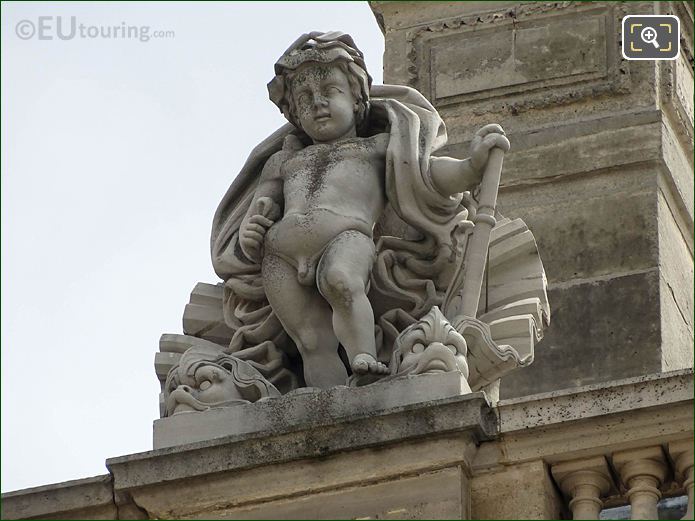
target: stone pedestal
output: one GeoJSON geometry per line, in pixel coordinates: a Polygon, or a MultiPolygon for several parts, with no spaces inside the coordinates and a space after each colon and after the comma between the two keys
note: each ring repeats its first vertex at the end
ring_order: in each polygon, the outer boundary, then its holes
{"type": "Polygon", "coordinates": [[[453,398],[470,392],[466,379],[460,372],[406,376],[357,388],[350,388],[341,386],[325,390],[311,389],[300,389],[283,397],[266,399],[253,403],[198,412],[182,413],[154,421],[154,448],[156,449],[237,435],[259,433],[281,433],[300,428],[330,428],[335,422],[385,416],[427,402],[448,398],[453,398]]]}
{"type": "Polygon", "coordinates": [[[478,444],[498,432],[496,416],[481,392],[379,410],[353,410],[351,415],[325,422],[321,418],[297,418],[295,425],[284,425],[256,432],[231,436],[107,460],[119,508],[142,509],[150,518],[203,519],[344,519],[348,518],[383,519],[467,519],[470,515],[470,465],[478,444]]]}
{"type": "Polygon", "coordinates": [[[445,3],[371,2],[371,6],[385,34],[384,82],[411,85],[429,97],[448,125],[449,145],[441,154],[466,158],[473,131],[492,121],[505,127],[513,148],[506,156],[499,199],[500,210],[505,216],[522,218],[536,236],[548,279],[553,322],[543,342],[537,348],[533,366],[504,378],[500,391],[503,398],[688,367],[693,365],[693,161],[692,5],[687,2],[554,2],[458,2],[445,3]],[[682,24],[681,53],[676,61],[625,61],[620,50],[621,19],[625,14],[678,14],[682,24]]]}

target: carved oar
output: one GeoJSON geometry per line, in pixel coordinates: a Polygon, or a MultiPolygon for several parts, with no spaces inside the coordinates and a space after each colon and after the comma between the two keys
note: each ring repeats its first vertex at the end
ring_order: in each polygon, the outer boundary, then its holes
{"type": "Polygon", "coordinates": [[[477,313],[485,270],[491,231],[496,224],[495,211],[504,155],[502,148],[495,147],[490,150],[488,161],[482,179],[479,198],[479,203],[474,220],[475,225],[468,240],[463,261],[463,283],[461,289],[456,296],[450,295],[445,298],[446,314],[450,319],[462,315],[477,319],[477,313]]]}

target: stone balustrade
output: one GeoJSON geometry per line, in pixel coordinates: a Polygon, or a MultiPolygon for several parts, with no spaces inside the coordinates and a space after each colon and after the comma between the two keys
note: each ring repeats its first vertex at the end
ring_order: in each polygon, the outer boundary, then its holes
{"type": "Polygon", "coordinates": [[[691,438],[668,444],[668,452],[675,465],[675,479],[681,482],[682,487],[688,498],[688,507],[683,519],[693,519],[695,514],[693,505],[694,499],[694,444],[691,438]]]}
{"type": "Polygon", "coordinates": [[[569,461],[557,464],[552,467],[552,474],[563,493],[569,498],[569,507],[573,515],[573,519],[580,519],[585,520],[598,519],[603,505],[601,498],[606,496],[609,490],[616,489],[606,461],[604,457],[594,457],[586,459],[569,461]]]}
{"type": "Polygon", "coordinates": [[[655,445],[618,451],[611,454],[559,462],[551,465],[551,473],[567,501],[567,506],[574,519],[599,519],[606,498],[610,496],[613,507],[621,502],[630,505],[630,519],[659,519],[657,504],[667,490],[670,496],[688,495],[688,508],[683,519],[693,519],[693,438],[689,437],[663,445],[655,445]]]}
{"type": "Polygon", "coordinates": [[[659,489],[663,485],[668,468],[660,446],[654,446],[641,449],[624,451],[618,453],[613,456],[613,461],[617,471],[626,490],[626,496],[631,504],[631,519],[658,519],[657,504],[662,495],[659,489]]]}
{"type": "MultiPolygon", "coordinates": [[[[500,436],[497,441],[484,443],[473,465],[473,487],[502,482],[512,469],[525,469],[524,494],[518,493],[519,477],[509,483],[509,488],[499,488],[494,497],[502,504],[505,496],[517,498],[516,506],[497,518],[515,518],[555,519],[566,516],[575,519],[624,518],[627,510],[633,519],[657,518],[657,504],[661,497],[660,512],[678,497],[689,496],[687,519],[692,519],[693,463],[693,444],[692,369],[622,380],[607,384],[596,384],[579,388],[499,401],[497,408],[500,420],[500,436]],[[536,461],[544,464],[555,491],[555,497],[537,473],[533,476],[526,469],[537,468],[536,461]],[[540,509],[519,512],[530,490],[534,489],[540,509]]],[[[473,518],[493,518],[499,511],[488,506],[493,494],[488,493],[480,502],[473,496],[473,518]]],[[[683,517],[683,507],[674,507],[683,517]]]]}

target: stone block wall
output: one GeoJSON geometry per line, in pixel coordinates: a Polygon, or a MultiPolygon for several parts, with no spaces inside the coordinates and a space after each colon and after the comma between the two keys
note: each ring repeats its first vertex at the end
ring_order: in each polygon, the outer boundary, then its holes
{"type": "Polygon", "coordinates": [[[689,2],[460,2],[427,3],[427,8],[416,2],[370,2],[385,37],[384,82],[411,85],[431,99],[447,123],[450,143],[441,154],[466,158],[472,133],[486,123],[499,122],[507,132],[513,147],[505,160],[499,202],[502,215],[523,218],[535,235],[548,277],[552,323],[531,367],[511,375],[502,381],[501,397],[511,397],[693,366],[693,7],[689,2]],[[627,61],[621,54],[621,19],[627,14],[676,14],[682,22],[681,53],[676,61],[627,61]]]}

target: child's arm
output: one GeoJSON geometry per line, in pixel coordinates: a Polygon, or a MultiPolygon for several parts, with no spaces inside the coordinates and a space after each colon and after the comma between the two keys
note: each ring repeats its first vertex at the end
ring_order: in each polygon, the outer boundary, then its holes
{"type": "Polygon", "coordinates": [[[471,144],[471,157],[461,160],[448,157],[430,157],[430,174],[432,181],[439,192],[445,195],[451,195],[469,190],[481,182],[483,172],[487,163],[490,151],[494,147],[498,147],[507,152],[510,146],[503,129],[499,125],[491,124],[483,127],[477,132],[471,144]]]}

